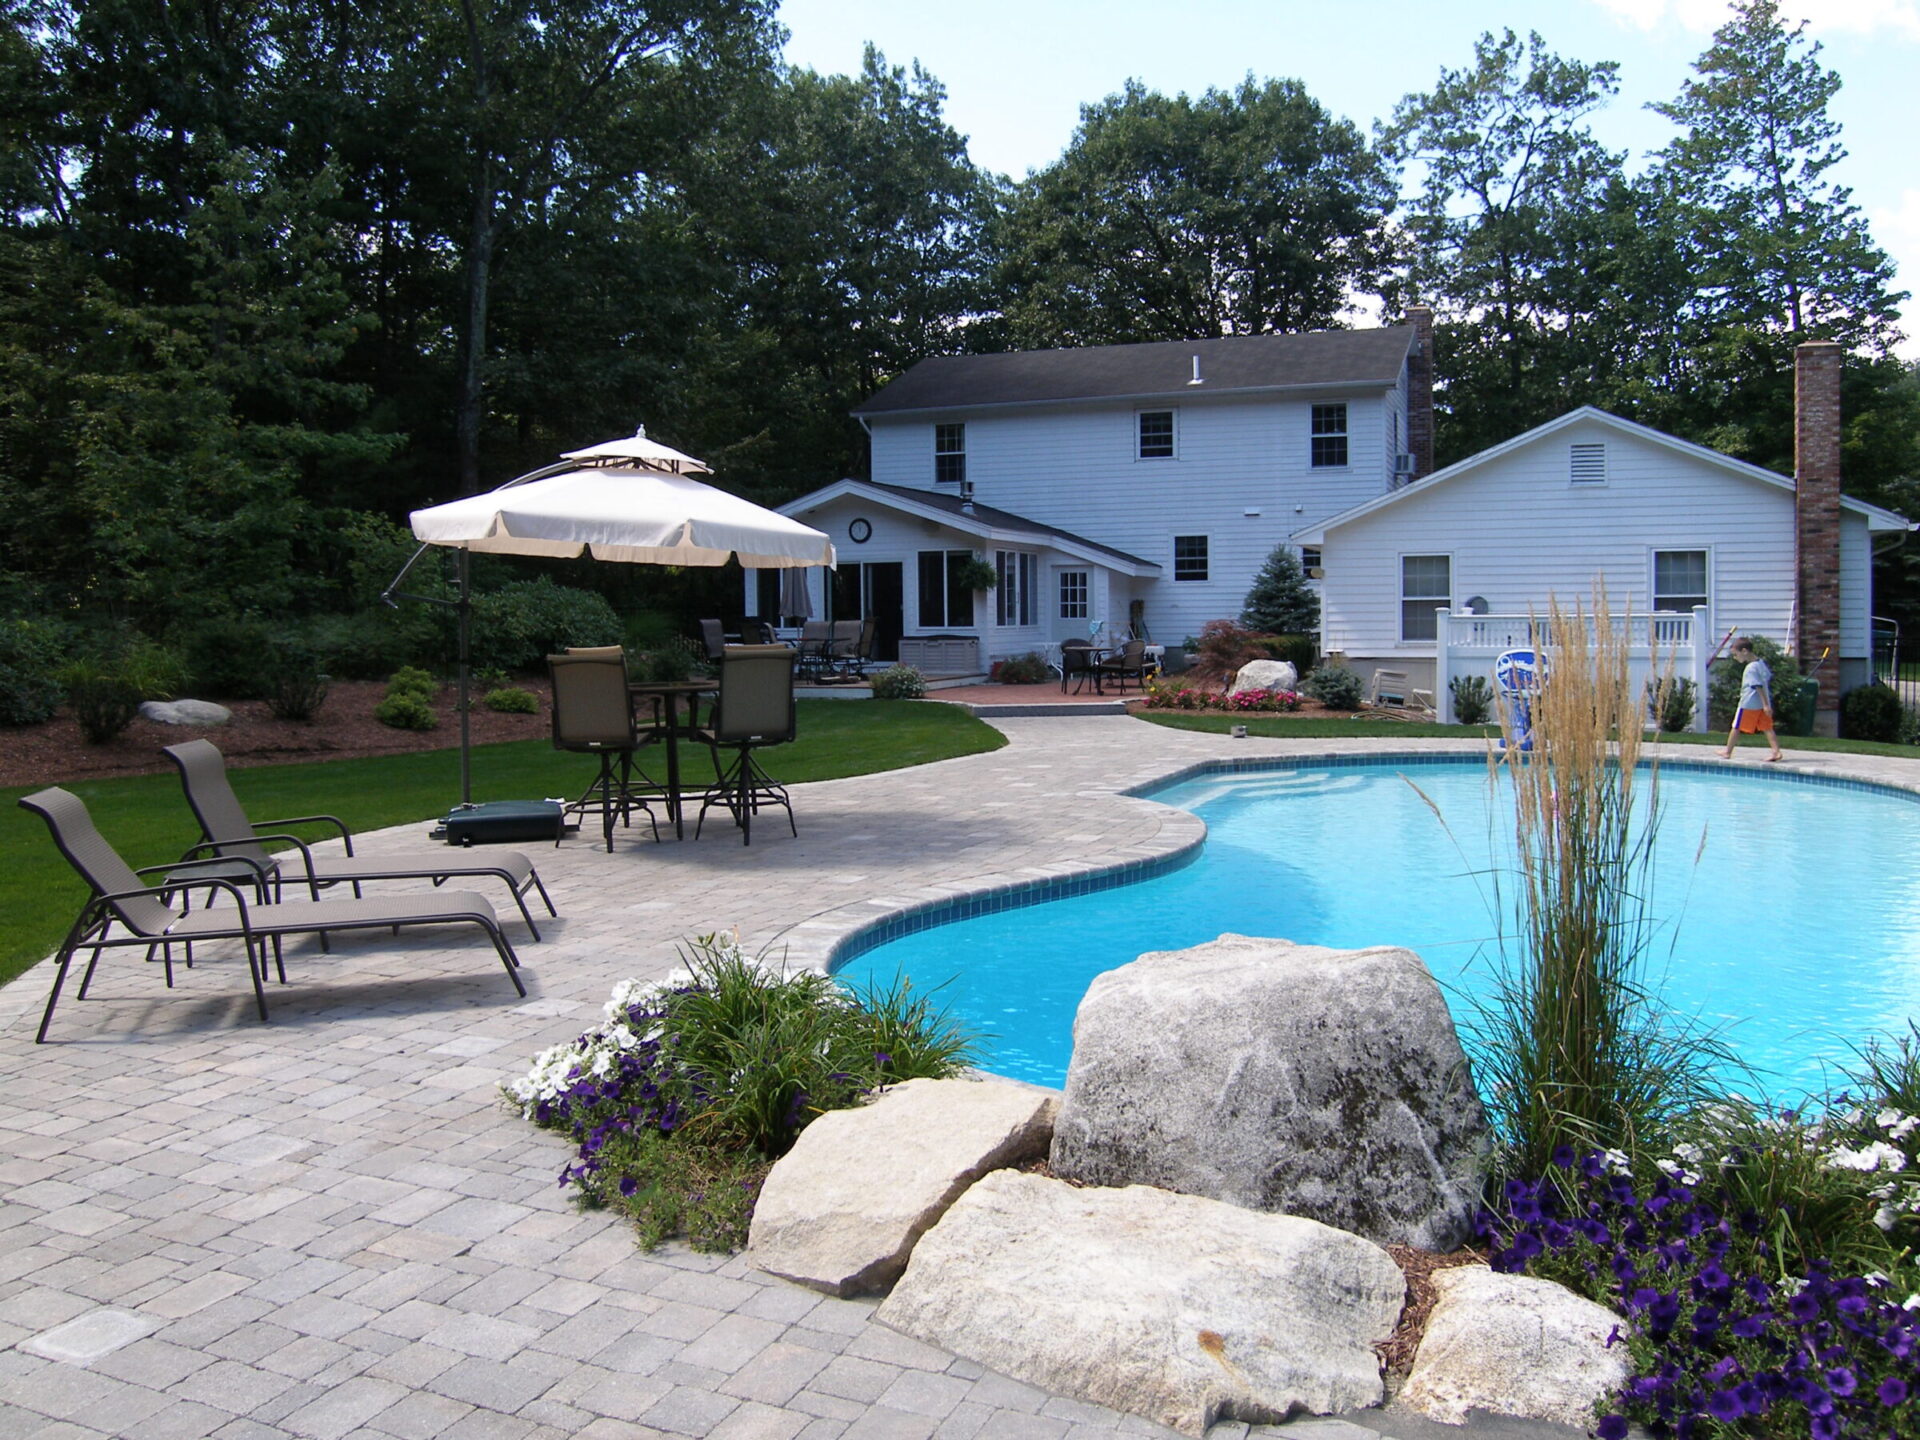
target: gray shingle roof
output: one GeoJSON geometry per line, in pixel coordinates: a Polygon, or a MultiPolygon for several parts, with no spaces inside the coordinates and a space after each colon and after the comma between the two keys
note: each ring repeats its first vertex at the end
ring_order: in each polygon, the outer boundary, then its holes
{"type": "Polygon", "coordinates": [[[1068,349],[936,357],[920,362],[853,410],[858,415],[1056,401],[1209,394],[1320,385],[1391,385],[1398,379],[1413,335],[1409,326],[1068,349]],[[1194,357],[1198,355],[1204,384],[1191,387],[1194,357]]]}
{"type": "MultiPolygon", "coordinates": [[[[970,515],[973,520],[993,529],[1020,530],[1064,539],[1087,549],[1113,556],[1131,564],[1158,567],[1158,563],[1049,524],[975,502],[970,515]]],[[[958,516],[967,514],[958,495],[868,481],[857,482],[869,488],[958,516]]]]}

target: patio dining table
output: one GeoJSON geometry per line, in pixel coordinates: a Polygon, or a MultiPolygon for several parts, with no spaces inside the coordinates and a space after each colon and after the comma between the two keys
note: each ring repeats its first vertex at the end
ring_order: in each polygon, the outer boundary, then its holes
{"type": "Polygon", "coordinates": [[[677,839],[684,839],[683,802],[677,740],[683,734],[698,735],[697,714],[700,696],[718,693],[718,679],[690,679],[682,681],[630,681],[628,686],[630,703],[637,705],[644,700],[652,700],[666,748],[667,766],[664,800],[677,839]],[[686,701],[685,724],[681,723],[681,701],[686,701]]]}

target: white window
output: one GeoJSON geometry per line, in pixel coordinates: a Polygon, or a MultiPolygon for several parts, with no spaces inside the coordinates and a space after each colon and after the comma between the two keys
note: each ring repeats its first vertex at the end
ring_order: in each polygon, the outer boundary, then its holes
{"type": "Polygon", "coordinates": [[[1653,610],[1657,612],[1689,612],[1693,607],[1709,604],[1709,558],[1706,550],[1653,551],[1653,610]]]}
{"type": "Polygon", "coordinates": [[[1036,557],[1028,552],[996,551],[995,563],[998,582],[996,589],[996,624],[1003,626],[1032,626],[1035,622],[1034,598],[1033,594],[1036,557]]]}
{"type": "Polygon", "coordinates": [[[1569,445],[1569,482],[1576,485],[1605,485],[1608,479],[1606,445],[1602,443],[1584,443],[1569,445]]]}
{"type": "Polygon", "coordinates": [[[1300,552],[1300,563],[1303,570],[1312,576],[1322,569],[1322,551],[1320,546],[1302,546],[1300,552]]]}
{"type": "Polygon", "coordinates": [[[1089,572],[1082,570],[1064,570],[1059,573],[1059,613],[1061,619],[1085,619],[1089,617],[1089,572]]]}
{"type": "Polygon", "coordinates": [[[1348,466],[1348,408],[1345,403],[1333,404],[1316,404],[1311,407],[1310,463],[1313,468],[1340,468],[1348,466]]]}
{"type": "Polygon", "coordinates": [[[1404,555],[1401,559],[1401,641],[1406,642],[1434,642],[1437,638],[1437,608],[1450,605],[1450,555],[1404,555]]]}
{"type": "Polygon", "coordinates": [[[1175,536],[1173,545],[1174,559],[1173,580],[1178,581],[1206,581],[1209,577],[1209,537],[1203,536],[1175,536]]]}
{"type": "Polygon", "coordinates": [[[935,480],[939,483],[961,484],[966,478],[966,444],[964,423],[943,423],[934,425],[935,480]]]}
{"type": "Polygon", "coordinates": [[[1137,459],[1170,459],[1175,457],[1175,412],[1170,410],[1137,411],[1137,459]]]}

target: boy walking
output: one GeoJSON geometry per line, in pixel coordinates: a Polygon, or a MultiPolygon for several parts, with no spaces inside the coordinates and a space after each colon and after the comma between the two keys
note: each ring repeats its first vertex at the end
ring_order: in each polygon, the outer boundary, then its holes
{"type": "Polygon", "coordinates": [[[1750,637],[1741,637],[1733,646],[1732,657],[1744,665],[1739,703],[1726,747],[1720,752],[1723,758],[1731,759],[1740,735],[1746,733],[1764,733],[1770,747],[1768,762],[1779,762],[1784,756],[1775,734],[1774,714],[1770,694],[1771,670],[1765,661],[1756,655],[1750,637]]]}

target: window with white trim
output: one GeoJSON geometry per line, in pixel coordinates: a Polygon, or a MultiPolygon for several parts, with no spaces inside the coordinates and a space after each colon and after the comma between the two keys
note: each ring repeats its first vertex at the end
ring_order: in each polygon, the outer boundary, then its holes
{"type": "Polygon", "coordinates": [[[1059,573],[1059,616],[1063,619],[1089,619],[1089,572],[1082,570],[1064,570],[1059,573]]]}
{"type": "Polygon", "coordinates": [[[1580,443],[1569,445],[1569,482],[1575,485],[1605,485],[1608,479],[1606,445],[1602,443],[1580,443]]]}
{"type": "Polygon", "coordinates": [[[1434,642],[1437,638],[1437,608],[1450,605],[1450,555],[1402,555],[1401,560],[1401,641],[1406,642],[1434,642]]]}
{"type": "Polygon", "coordinates": [[[995,563],[998,582],[996,589],[996,624],[1003,626],[1032,626],[1035,622],[1034,598],[1033,594],[1036,557],[1029,552],[996,551],[995,563]]]}
{"type": "Polygon", "coordinates": [[[1311,407],[1310,463],[1313,468],[1346,467],[1348,463],[1348,406],[1344,403],[1331,404],[1316,404],[1311,407]]]}
{"type": "Polygon", "coordinates": [[[971,627],[974,623],[974,596],[972,590],[962,588],[960,570],[963,563],[975,558],[971,550],[918,551],[919,587],[919,622],[922,627],[971,627]]]}
{"type": "Polygon", "coordinates": [[[1175,457],[1175,416],[1172,410],[1137,411],[1137,459],[1170,459],[1175,457]]]}
{"type": "Polygon", "coordinates": [[[1300,563],[1303,570],[1309,574],[1322,568],[1322,551],[1320,546],[1302,546],[1300,550],[1300,563]]]}
{"type": "Polygon", "coordinates": [[[966,427],[964,423],[941,423],[934,426],[935,479],[937,483],[958,485],[966,479],[966,427]]]}
{"type": "Polygon", "coordinates": [[[1657,612],[1690,612],[1694,607],[1709,604],[1709,559],[1707,550],[1653,551],[1652,609],[1657,612]]]}
{"type": "Polygon", "coordinates": [[[1191,581],[1206,581],[1209,577],[1209,541],[1206,535],[1194,536],[1175,536],[1173,544],[1173,579],[1178,582],[1191,581]]]}

